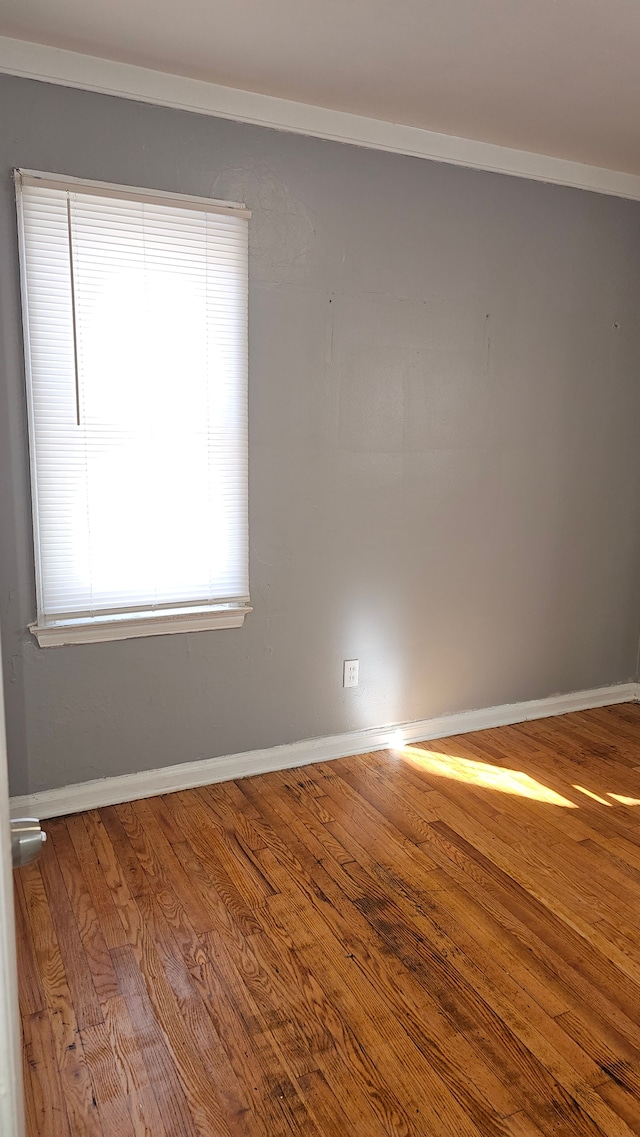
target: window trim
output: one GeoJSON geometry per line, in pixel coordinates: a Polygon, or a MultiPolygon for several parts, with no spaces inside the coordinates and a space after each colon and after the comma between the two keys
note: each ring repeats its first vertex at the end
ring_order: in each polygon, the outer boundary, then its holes
{"type": "Polygon", "coordinates": [[[33,394],[28,298],[26,280],[26,249],[21,194],[23,185],[34,185],[136,201],[146,201],[204,212],[230,215],[249,220],[252,214],[243,203],[103,182],[19,168],[13,171],[16,194],[22,319],[27,407],[30,490],[32,502],[32,537],[35,554],[36,621],[27,626],[41,647],[81,644],[226,628],[239,628],[253,608],[245,600],[160,608],[104,613],[92,616],[45,618],[42,600],[41,569],[37,546],[39,527],[35,450],[33,394]]]}
{"type": "Polygon", "coordinates": [[[244,203],[220,199],[212,199],[175,192],[157,190],[92,180],[19,168],[13,171],[15,184],[18,189],[24,185],[36,185],[45,188],[66,189],[72,192],[109,197],[121,200],[129,200],[145,202],[152,201],[161,204],[203,212],[224,214],[251,219],[251,212],[244,203]]]}
{"type": "Polygon", "coordinates": [[[134,616],[130,614],[98,616],[87,619],[61,619],[41,624],[35,623],[29,625],[29,630],[36,638],[40,647],[45,647],[92,643],[225,628],[237,628],[242,626],[246,617],[253,609],[247,605],[218,605],[183,610],[169,609],[141,612],[134,616]]]}

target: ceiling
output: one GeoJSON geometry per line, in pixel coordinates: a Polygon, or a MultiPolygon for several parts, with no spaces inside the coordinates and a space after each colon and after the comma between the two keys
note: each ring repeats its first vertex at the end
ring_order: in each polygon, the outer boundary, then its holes
{"type": "Polygon", "coordinates": [[[1,0],[0,34],[288,99],[629,172],[640,173],[640,0],[237,0],[101,0],[1,0]]]}

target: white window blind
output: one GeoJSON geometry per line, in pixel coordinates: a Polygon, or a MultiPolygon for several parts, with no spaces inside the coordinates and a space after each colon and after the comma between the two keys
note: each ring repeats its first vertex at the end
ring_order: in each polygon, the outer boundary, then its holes
{"type": "Polygon", "coordinates": [[[208,625],[205,617],[248,608],[247,460],[247,212],[231,205],[72,182],[21,172],[16,177],[20,229],[29,406],[39,628],[68,626],[62,637],[48,640],[45,630],[39,642],[67,642],[70,627],[88,630],[87,638],[113,638],[102,630],[111,623],[138,628],[136,634],[208,625]]]}

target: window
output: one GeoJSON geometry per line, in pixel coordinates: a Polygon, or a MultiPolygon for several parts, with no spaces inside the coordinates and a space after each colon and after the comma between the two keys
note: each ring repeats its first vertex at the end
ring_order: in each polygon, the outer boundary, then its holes
{"type": "Polygon", "coordinates": [[[16,170],[21,256],[36,569],[37,623],[30,627],[42,646],[241,625],[248,610],[247,457],[247,250],[249,213],[239,205],[88,182],[16,170]]]}

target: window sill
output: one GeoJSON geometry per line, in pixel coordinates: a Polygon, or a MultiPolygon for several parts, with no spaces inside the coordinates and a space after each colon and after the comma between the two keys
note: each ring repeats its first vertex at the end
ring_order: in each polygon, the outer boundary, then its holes
{"type": "Polygon", "coordinates": [[[204,607],[198,609],[145,612],[135,614],[99,616],[89,619],[58,620],[43,624],[32,624],[28,628],[36,638],[40,647],[44,647],[91,643],[216,629],[241,627],[247,614],[253,610],[248,606],[225,605],[216,608],[204,607]]]}

